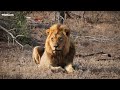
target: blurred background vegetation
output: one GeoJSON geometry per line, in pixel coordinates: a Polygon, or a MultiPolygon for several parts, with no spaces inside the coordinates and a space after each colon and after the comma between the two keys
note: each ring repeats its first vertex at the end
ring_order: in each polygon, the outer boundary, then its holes
{"type": "MultiPolygon", "coordinates": [[[[0,25],[8,30],[11,30],[8,32],[11,32],[14,36],[21,35],[25,35],[21,37],[18,37],[17,40],[23,44],[27,44],[26,43],[30,44],[30,31],[27,26],[26,23],[27,25],[26,21],[27,23],[25,16],[29,13],[31,12],[25,11],[0,11],[0,25]],[[2,14],[14,14],[14,16],[2,16],[2,14]]],[[[0,33],[1,35],[0,40],[2,40],[6,41],[7,40],[7,36],[5,31],[1,30],[0,29],[0,33]]],[[[10,37],[10,42],[12,40],[10,37]]]]}
{"type": "MultiPolygon", "coordinates": [[[[77,31],[81,32],[83,31],[78,29],[86,27],[89,25],[93,26],[93,24],[96,25],[102,23],[114,23],[114,25],[117,21],[117,24],[120,20],[120,12],[118,11],[0,11],[0,25],[8,30],[11,30],[8,32],[11,32],[14,36],[21,35],[25,35],[23,36],[17,37],[17,39],[20,43],[24,45],[26,44],[33,45],[31,44],[35,43],[35,39],[31,38],[31,32],[34,32],[31,29],[30,22],[28,25],[28,18],[25,17],[27,16],[34,17],[30,20],[34,20],[35,23],[40,20],[39,25],[35,27],[40,27],[40,30],[34,34],[34,37],[39,34],[37,33],[43,30],[41,29],[45,29],[52,25],[52,24],[57,23],[64,23],[68,25],[74,32],[75,30],[73,29],[79,30],[77,31]],[[2,14],[14,14],[14,16],[2,16],[2,14]]],[[[0,30],[0,41],[8,41],[8,35],[10,39],[11,42],[12,40],[12,39],[4,30],[0,30]]],[[[45,35],[42,32],[43,36],[45,35]]],[[[84,35],[84,33],[81,34],[84,35]]],[[[34,24],[33,26],[35,26],[34,24]]],[[[33,27],[32,29],[34,29],[33,27]]],[[[37,40],[36,42],[38,42],[37,40]]],[[[39,41],[39,38],[38,39],[39,41]]]]}

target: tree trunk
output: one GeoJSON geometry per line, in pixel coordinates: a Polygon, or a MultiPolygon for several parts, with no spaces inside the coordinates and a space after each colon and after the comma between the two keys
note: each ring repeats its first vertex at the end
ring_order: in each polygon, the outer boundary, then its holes
{"type": "Polygon", "coordinates": [[[59,23],[63,24],[64,23],[65,13],[64,11],[59,11],[60,16],[59,17],[59,23]]]}

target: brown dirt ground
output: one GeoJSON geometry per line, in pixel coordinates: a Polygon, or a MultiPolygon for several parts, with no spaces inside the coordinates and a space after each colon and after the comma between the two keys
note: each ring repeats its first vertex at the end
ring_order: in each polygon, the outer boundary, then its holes
{"type": "MultiPolygon", "coordinates": [[[[64,73],[62,72],[54,73],[49,70],[45,71],[41,69],[33,62],[32,57],[32,49],[33,47],[28,45],[24,50],[21,50],[18,45],[12,45],[12,42],[8,47],[7,42],[0,42],[0,79],[120,79],[120,32],[119,21],[117,24],[111,23],[113,24],[108,23],[92,24],[86,24],[80,21],[78,22],[69,19],[64,22],[71,28],[71,39],[75,42],[76,50],[76,54],[74,60],[75,72],[70,74],[64,73]],[[94,54],[100,52],[105,52],[101,54],[94,54]]],[[[42,43],[43,45],[45,38],[45,34],[43,30],[43,35],[37,37],[38,33],[31,34],[35,39],[34,34],[39,41],[40,39],[40,44],[42,43]]],[[[39,28],[38,32],[41,30],[39,28]]]]}

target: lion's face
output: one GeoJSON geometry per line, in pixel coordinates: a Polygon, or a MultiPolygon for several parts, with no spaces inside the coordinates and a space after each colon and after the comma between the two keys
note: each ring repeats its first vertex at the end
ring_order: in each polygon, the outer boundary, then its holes
{"type": "Polygon", "coordinates": [[[47,45],[48,48],[48,45],[52,53],[63,52],[64,51],[69,40],[69,31],[65,26],[57,24],[58,25],[53,25],[51,28],[46,31],[46,32],[48,35],[47,40],[46,40],[48,44],[47,45]]]}
{"type": "Polygon", "coordinates": [[[66,42],[64,34],[62,32],[58,32],[57,34],[57,32],[53,32],[50,38],[50,45],[53,52],[53,53],[60,52],[64,49],[65,42],[66,42]]]}

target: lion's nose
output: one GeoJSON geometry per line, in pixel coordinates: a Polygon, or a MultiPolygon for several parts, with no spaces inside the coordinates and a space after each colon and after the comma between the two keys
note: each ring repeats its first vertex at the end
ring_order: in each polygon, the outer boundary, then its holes
{"type": "Polygon", "coordinates": [[[53,46],[56,48],[58,48],[58,45],[53,46]]]}

